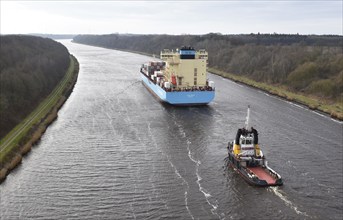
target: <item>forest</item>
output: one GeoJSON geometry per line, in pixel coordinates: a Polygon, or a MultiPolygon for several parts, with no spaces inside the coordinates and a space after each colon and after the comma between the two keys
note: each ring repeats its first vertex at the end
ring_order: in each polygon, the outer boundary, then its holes
{"type": "Polygon", "coordinates": [[[134,51],[158,55],[161,50],[166,48],[171,49],[179,48],[184,45],[190,45],[197,49],[207,49],[209,56],[209,67],[225,72],[248,77],[253,80],[285,88],[292,92],[299,93],[314,97],[334,103],[338,103],[342,104],[343,96],[343,36],[333,35],[321,35],[263,34],[227,35],[223,35],[219,33],[211,33],[204,35],[143,35],[121,34],[99,35],[79,35],[73,38],[74,42],[114,49],[134,51]]]}
{"type": "Polygon", "coordinates": [[[0,64],[0,138],[2,138],[38,106],[40,102],[46,98],[64,76],[69,66],[70,59],[68,49],[61,44],[51,39],[33,36],[23,35],[1,35],[0,38],[1,45],[0,50],[1,59],[0,64]]]}

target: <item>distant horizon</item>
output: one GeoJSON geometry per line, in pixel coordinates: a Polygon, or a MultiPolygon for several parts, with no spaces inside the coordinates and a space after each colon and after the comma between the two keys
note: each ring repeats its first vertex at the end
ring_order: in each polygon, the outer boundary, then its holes
{"type": "Polygon", "coordinates": [[[22,33],[14,34],[10,33],[8,34],[4,34],[0,33],[0,35],[33,35],[31,36],[40,35],[51,35],[64,36],[75,35],[73,36],[82,35],[160,35],[181,36],[188,36],[186,35],[193,36],[200,36],[212,34],[223,35],[223,36],[228,35],[289,35],[310,36],[339,36],[343,37],[343,34],[314,34],[286,33],[231,33],[225,34],[217,32],[208,32],[210,33],[200,34],[160,34],[140,33],[108,33],[104,34],[100,33],[88,34],[82,33],[76,34],[62,33],[64,34],[56,33],[22,33]]]}
{"type": "Polygon", "coordinates": [[[239,1],[118,1],[50,1],[46,0],[34,1],[15,1],[1,0],[0,34],[9,34],[47,33],[56,34],[60,33],[79,34],[110,34],[115,33],[142,34],[157,34],[180,35],[184,34],[193,35],[203,35],[207,33],[237,34],[264,33],[288,33],[304,35],[343,35],[343,4],[342,0],[274,1],[257,1],[253,0],[239,1]]]}

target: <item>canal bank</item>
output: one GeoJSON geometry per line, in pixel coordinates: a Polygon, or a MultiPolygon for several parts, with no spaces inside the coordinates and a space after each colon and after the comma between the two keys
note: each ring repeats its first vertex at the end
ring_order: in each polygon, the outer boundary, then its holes
{"type": "Polygon", "coordinates": [[[214,73],[212,74],[218,75],[231,80],[235,82],[243,84],[263,91],[291,102],[305,106],[312,110],[320,112],[327,115],[332,118],[342,121],[343,119],[343,107],[341,103],[335,102],[330,103],[326,100],[321,100],[317,97],[312,97],[308,95],[303,94],[299,94],[292,92],[288,91],[286,87],[279,87],[275,85],[271,85],[266,83],[260,82],[255,81],[243,76],[240,76],[222,71],[218,70],[214,68],[209,68],[209,72],[214,73]]]}
{"type": "Polygon", "coordinates": [[[11,170],[12,170],[21,163],[22,159],[40,139],[48,127],[58,116],[58,111],[63,105],[71,93],[78,78],[79,64],[76,58],[72,55],[70,55],[70,64],[66,74],[62,80],[45,100],[23,121],[18,125],[1,140],[0,151],[0,183],[4,181],[11,170]]]}

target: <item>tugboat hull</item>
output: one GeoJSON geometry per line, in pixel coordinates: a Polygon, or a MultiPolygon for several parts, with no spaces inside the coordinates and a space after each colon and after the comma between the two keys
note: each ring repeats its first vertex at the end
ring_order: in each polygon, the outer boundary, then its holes
{"type": "Polygon", "coordinates": [[[230,166],[239,174],[250,184],[256,186],[266,187],[269,186],[278,186],[283,185],[282,177],[278,174],[267,165],[267,161],[261,158],[259,162],[260,164],[253,163],[253,166],[249,165],[249,162],[238,158],[231,152],[229,150],[228,159],[228,165],[230,166]]]}

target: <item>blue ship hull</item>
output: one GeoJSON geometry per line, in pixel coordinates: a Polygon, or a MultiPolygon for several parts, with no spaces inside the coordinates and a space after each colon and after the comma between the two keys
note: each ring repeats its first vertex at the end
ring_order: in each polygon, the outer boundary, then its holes
{"type": "Polygon", "coordinates": [[[161,101],[166,102],[172,105],[205,105],[212,101],[213,100],[215,95],[215,91],[172,91],[168,92],[163,89],[159,86],[157,85],[145,75],[146,74],[141,73],[141,76],[143,83],[154,95],[158,97],[161,101]]]}

